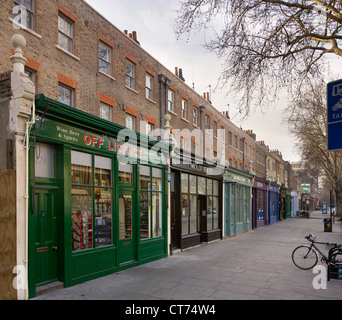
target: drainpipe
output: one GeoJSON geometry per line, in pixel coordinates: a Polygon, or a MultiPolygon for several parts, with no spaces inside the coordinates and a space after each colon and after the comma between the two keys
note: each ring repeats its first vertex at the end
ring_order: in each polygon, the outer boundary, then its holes
{"type": "Polygon", "coordinates": [[[160,113],[160,124],[159,126],[161,130],[163,127],[163,115],[162,96],[162,84],[164,80],[164,76],[161,74],[158,75],[159,87],[159,97],[160,113]]]}
{"type": "Polygon", "coordinates": [[[203,115],[205,110],[205,106],[201,105],[199,106],[200,116],[200,127],[201,131],[200,144],[200,154],[202,158],[202,162],[206,154],[203,154],[203,151],[206,149],[203,147],[204,141],[203,122],[203,115]]]}
{"type": "Polygon", "coordinates": [[[167,108],[168,96],[168,89],[171,82],[165,75],[159,73],[158,77],[159,83],[159,93],[160,113],[160,128],[163,129],[164,115],[166,115],[168,112],[167,108]],[[165,102],[165,106],[163,109],[163,92],[162,87],[164,84],[165,102]]]}

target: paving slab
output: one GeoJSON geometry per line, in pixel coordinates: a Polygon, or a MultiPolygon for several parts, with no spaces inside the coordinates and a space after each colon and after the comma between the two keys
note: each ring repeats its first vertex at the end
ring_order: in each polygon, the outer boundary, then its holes
{"type": "MultiPolygon", "coordinates": [[[[129,269],[98,279],[86,282],[70,288],[64,288],[38,296],[32,300],[188,300],[194,301],[199,300],[342,300],[342,280],[332,280],[327,282],[327,289],[315,289],[312,282],[316,276],[311,270],[305,271],[298,269],[292,262],[291,255],[294,248],[301,244],[306,243],[305,236],[311,233],[316,235],[318,241],[325,241],[342,243],[342,221],[336,221],[331,233],[324,232],[323,215],[319,212],[312,212],[310,219],[296,218],[287,219],[276,224],[264,227],[236,237],[201,245],[195,248],[181,252],[167,258],[129,269]]],[[[322,246],[323,251],[327,252],[329,248],[322,246]]]]}

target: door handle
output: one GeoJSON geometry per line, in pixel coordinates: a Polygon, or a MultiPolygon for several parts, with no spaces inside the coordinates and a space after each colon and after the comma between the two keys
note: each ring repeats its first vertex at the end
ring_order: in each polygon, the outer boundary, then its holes
{"type": "Polygon", "coordinates": [[[56,250],[57,252],[58,248],[57,246],[53,246],[52,248],[55,252],[56,250]]]}

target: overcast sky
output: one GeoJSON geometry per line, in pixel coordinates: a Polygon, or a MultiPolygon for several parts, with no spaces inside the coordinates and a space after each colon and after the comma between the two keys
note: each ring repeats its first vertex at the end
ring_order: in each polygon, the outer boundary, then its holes
{"type": "Polygon", "coordinates": [[[264,115],[259,111],[252,113],[247,120],[242,121],[233,98],[226,95],[224,90],[215,90],[220,75],[221,63],[215,56],[204,49],[203,44],[208,40],[210,35],[205,31],[191,35],[189,41],[185,39],[177,40],[174,33],[176,14],[179,4],[179,0],[85,0],[91,6],[120,30],[137,31],[138,39],[142,47],[153,57],[174,73],[174,67],[182,68],[186,82],[190,87],[194,87],[196,92],[201,95],[205,92],[212,91],[211,100],[214,107],[220,111],[229,111],[233,123],[245,130],[252,129],[256,135],[258,141],[262,140],[273,149],[277,149],[282,152],[284,159],[291,162],[300,160],[298,152],[294,150],[294,139],[288,132],[287,125],[283,123],[283,117],[282,112],[285,106],[285,101],[279,101],[279,105],[275,109],[268,107],[264,108],[264,115]]]}

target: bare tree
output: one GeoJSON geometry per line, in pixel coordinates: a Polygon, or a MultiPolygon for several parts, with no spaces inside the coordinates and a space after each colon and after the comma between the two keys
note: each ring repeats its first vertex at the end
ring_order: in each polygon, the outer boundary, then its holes
{"type": "Polygon", "coordinates": [[[341,0],[219,0],[182,0],[178,13],[175,32],[178,37],[205,28],[213,28],[213,37],[205,46],[223,60],[223,68],[219,83],[228,88],[229,93],[234,93],[247,116],[254,101],[259,106],[266,102],[275,102],[280,89],[286,88],[290,90],[290,94],[294,96],[300,93],[302,89],[314,79],[323,78],[324,57],[329,53],[342,57],[342,36],[341,29],[342,25],[341,0]]]}
{"type": "Polygon", "coordinates": [[[342,218],[342,151],[329,152],[327,149],[327,119],[326,104],[325,85],[321,83],[320,85],[311,86],[310,91],[305,92],[297,102],[297,106],[288,117],[290,127],[290,131],[298,139],[297,148],[301,153],[302,159],[306,161],[312,168],[320,169],[325,178],[329,181],[335,193],[337,208],[337,215],[342,218]]]}

